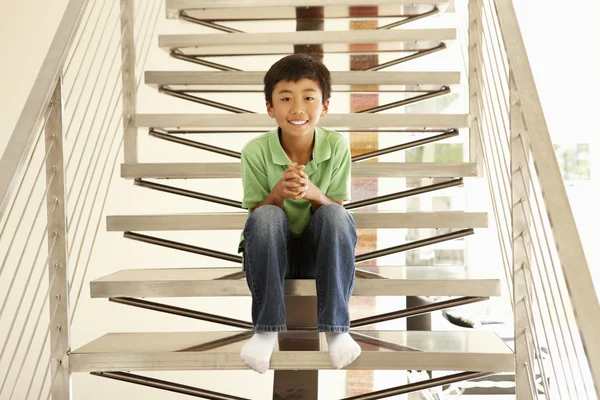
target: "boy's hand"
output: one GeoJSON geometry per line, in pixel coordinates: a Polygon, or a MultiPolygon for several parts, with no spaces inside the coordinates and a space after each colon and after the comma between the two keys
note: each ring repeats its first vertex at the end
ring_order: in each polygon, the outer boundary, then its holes
{"type": "Polygon", "coordinates": [[[284,188],[284,197],[296,200],[303,198],[307,200],[317,200],[321,194],[320,190],[310,181],[307,175],[304,171],[305,165],[300,165],[296,166],[290,163],[287,170],[284,173],[282,179],[282,184],[284,188]]]}

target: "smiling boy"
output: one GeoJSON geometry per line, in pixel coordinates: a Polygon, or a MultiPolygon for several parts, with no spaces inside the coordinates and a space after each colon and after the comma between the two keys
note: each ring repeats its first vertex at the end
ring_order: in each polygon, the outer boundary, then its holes
{"type": "Polygon", "coordinates": [[[342,205],[350,198],[350,183],[351,161],[348,143],[343,136],[333,131],[317,126],[321,117],[327,114],[331,89],[330,73],[324,65],[307,55],[296,54],[282,58],[271,67],[264,77],[264,89],[268,114],[277,121],[278,128],[249,141],[242,151],[241,164],[244,193],[242,206],[250,211],[244,230],[240,251],[244,250],[244,263],[248,285],[252,295],[252,317],[255,334],[241,349],[241,358],[251,368],[260,373],[267,372],[278,333],[287,330],[284,300],[284,279],[316,279],[318,330],[326,333],[331,364],[336,368],[342,368],[351,363],[359,356],[361,349],[348,333],[349,323],[348,303],[354,286],[354,251],[357,239],[356,226],[352,217],[342,205]]]}

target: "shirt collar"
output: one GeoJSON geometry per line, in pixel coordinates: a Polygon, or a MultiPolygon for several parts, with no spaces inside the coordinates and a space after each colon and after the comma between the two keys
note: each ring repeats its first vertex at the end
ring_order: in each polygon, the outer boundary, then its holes
{"type": "MultiPolygon", "coordinates": [[[[331,146],[321,127],[315,127],[315,144],[313,150],[313,161],[317,164],[323,162],[331,157],[331,146]]],[[[279,134],[278,136],[279,127],[269,133],[269,145],[273,163],[280,165],[287,166],[291,161],[283,149],[279,140],[279,134]]]]}

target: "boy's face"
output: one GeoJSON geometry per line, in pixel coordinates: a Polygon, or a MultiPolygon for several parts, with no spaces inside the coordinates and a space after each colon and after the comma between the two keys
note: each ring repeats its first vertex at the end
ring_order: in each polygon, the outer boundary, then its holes
{"type": "Polygon", "coordinates": [[[299,82],[283,81],[278,82],[275,86],[272,95],[272,100],[273,104],[266,103],[268,114],[276,120],[283,133],[289,135],[298,137],[312,134],[321,117],[328,113],[329,99],[323,103],[322,92],[317,82],[303,77],[299,82]]]}

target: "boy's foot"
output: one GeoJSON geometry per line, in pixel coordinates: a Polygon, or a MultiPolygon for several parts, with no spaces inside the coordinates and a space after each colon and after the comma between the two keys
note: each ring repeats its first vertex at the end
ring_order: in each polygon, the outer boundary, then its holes
{"type": "Polygon", "coordinates": [[[269,369],[270,359],[276,343],[278,336],[277,332],[255,332],[251,339],[243,346],[240,355],[245,364],[256,372],[263,374],[269,369]]]}
{"type": "Polygon", "coordinates": [[[337,369],[343,368],[353,362],[361,353],[361,348],[348,333],[331,333],[327,332],[326,337],[328,344],[330,360],[333,366],[337,369]]]}

